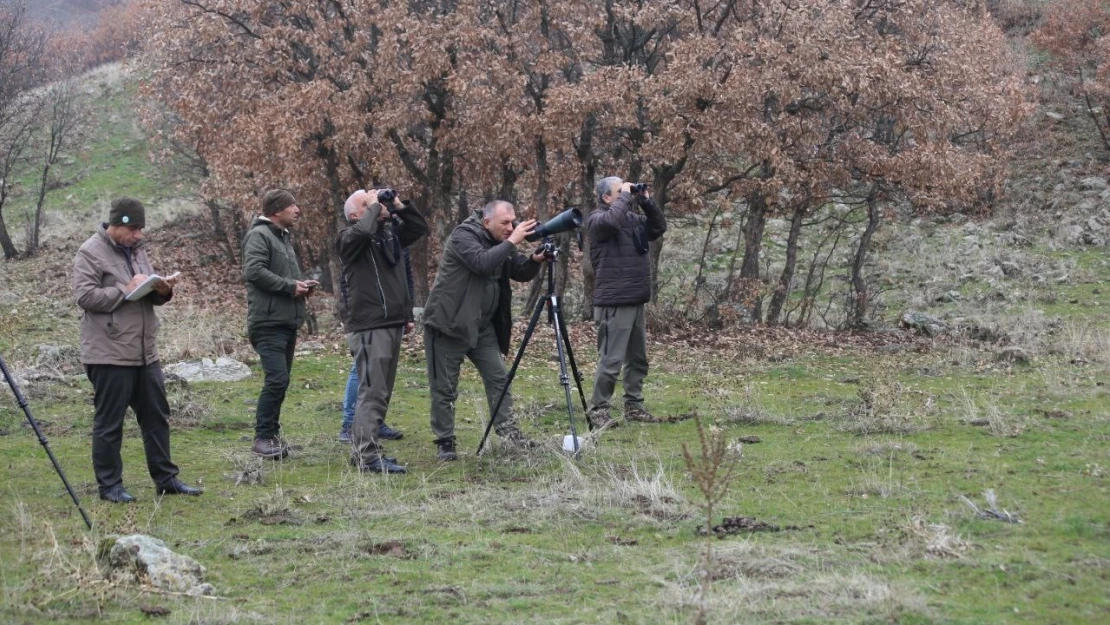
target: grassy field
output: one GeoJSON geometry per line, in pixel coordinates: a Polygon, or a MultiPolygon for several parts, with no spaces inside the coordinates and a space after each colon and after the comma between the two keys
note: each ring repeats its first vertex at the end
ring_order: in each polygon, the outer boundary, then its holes
{"type": "MultiPolygon", "coordinates": [[[[523,429],[545,447],[524,455],[494,445],[482,458],[474,455],[487,413],[477,374],[465,367],[457,408],[461,461],[438,464],[429,428],[427,386],[419,337],[408,338],[388,421],[407,435],[386,448],[410,467],[405,476],[365,476],[353,471],[336,436],[349,361],[340,335],[326,334],[297,359],[283,419],[286,436],[306,449],[283,463],[261,462],[249,453],[260,373],[243,336],[243,312],[199,307],[203,287],[189,283],[161,313],[163,360],[228,354],[250,361],[255,374],[244,382],[171,385],[173,456],[184,480],[207,489],[202,498],[155,498],[134,421],[127,425],[124,480],[140,502],[124,507],[98,501],[90,465],[91,387],[72,358],[79,313],[70,298],[67,267],[109,195],[127,191],[166,209],[155,225],[171,240],[188,208],[152,161],[131,117],[117,115],[129,89],[107,79],[87,153],[60,169],[70,189],[52,192],[47,250],[37,258],[8,263],[0,274],[0,352],[24,379],[31,407],[95,525],[88,532],[10,393],[0,392],[0,618],[5,623],[185,623],[694,623],[720,623],[1095,624],[1110,621],[1110,270],[1105,248],[1064,247],[1039,220],[905,224],[883,230],[877,265],[892,282],[885,301],[891,325],[903,309],[925,310],[954,329],[934,339],[899,330],[846,334],[742,328],[716,332],[699,327],[652,334],[648,408],[673,422],[628,425],[590,436],[579,462],[559,450],[568,422],[550,330],[541,329],[531,344],[513,388],[523,429]],[[205,565],[215,597],[188,597],[106,580],[94,557],[103,537],[138,532],[154,536],[205,565]],[[711,519],[722,537],[705,537],[706,507],[682,452],[699,456],[699,422],[702,434],[725,441],[735,472],[711,519]],[[68,347],[71,355],[45,362],[40,343],[68,347]],[[1019,231],[1030,244],[1005,245],[1019,231]]],[[[588,394],[595,355],[593,329],[578,323],[571,329],[588,394]]],[[[691,260],[667,256],[666,267],[689,272],[691,260]]],[[[698,241],[699,233],[675,231],[675,241],[698,241]]]]}

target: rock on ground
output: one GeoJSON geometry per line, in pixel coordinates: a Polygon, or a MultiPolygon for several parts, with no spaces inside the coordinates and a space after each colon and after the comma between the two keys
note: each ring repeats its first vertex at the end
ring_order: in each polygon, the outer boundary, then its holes
{"type": "Polygon", "coordinates": [[[206,358],[196,361],[187,361],[170,364],[164,367],[164,372],[179,377],[190,383],[195,382],[215,381],[220,382],[234,382],[250,377],[251,371],[246,365],[232,358],[220,357],[214,361],[206,358]]]}
{"type": "Polygon", "coordinates": [[[163,590],[197,596],[215,594],[214,586],[203,581],[207,570],[194,559],[178,554],[167,548],[163,541],[146,535],[137,534],[128,536],[104,538],[98,550],[98,563],[104,576],[113,582],[147,584],[163,590]]]}

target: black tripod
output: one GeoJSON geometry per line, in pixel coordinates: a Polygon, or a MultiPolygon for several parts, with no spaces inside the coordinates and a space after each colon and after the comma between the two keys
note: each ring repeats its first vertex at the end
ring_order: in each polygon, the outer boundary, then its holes
{"type": "Polygon", "coordinates": [[[47,441],[39,425],[30,412],[28,403],[22,394],[12,375],[8,369],[1,354],[0,356],[0,368],[18,403],[50,459],[55,469],[81,515],[88,529],[92,530],[92,523],[80,503],[76,494],[67,480],[63,471],[51,450],[47,441]]]}
{"type": "Polygon", "coordinates": [[[579,458],[580,452],[574,416],[567,365],[568,359],[574,377],[588,426],[592,431],[593,425],[589,416],[582,386],[582,379],[575,362],[567,328],[561,316],[559,298],[555,292],[554,265],[559,253],[551,237],[546,237],[542,248],[547,259],[546,268],[548,289],[545,297],[538,301],[501,393],[493,409],[477,452],[480,455],[484,447],[495,419],[517,371],[525,350],[546,304],[549,308],[548,322],[554,324],[557,333],[556,344],[560,369],[559,380],[565,391],[567,410],[575,457],[579,458]]]}

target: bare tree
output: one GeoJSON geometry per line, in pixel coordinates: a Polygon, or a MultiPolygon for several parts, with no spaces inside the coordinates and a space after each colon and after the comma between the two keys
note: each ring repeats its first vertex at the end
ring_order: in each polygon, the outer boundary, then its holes
{"type": "Polygon", "coordinates": [[[19,253],[11,238],[4,218],[3,211],[12,190],[11,176],[16,165],[21,163],[30,144],[40,104],[32,92],[43,78],[43,57],[46,39],[45,33],[29,20],[25,6],[21,1],[0,0],[0,245],[6,259],[16,258],[19,253]]]}
{"type": "Polygon", "coordinates": [[[34,256],[39,250],[45,200],[49,186],[51,169],[57,162],[63,150],[69,147],[77,136],[80,122],[83,117],[78,91],[72,79],[63,79],[47,87],[45,97],[45,121],[47,125],[41,146],[41,173],[37,201],[25,252],[26,257],[34,256]]]}

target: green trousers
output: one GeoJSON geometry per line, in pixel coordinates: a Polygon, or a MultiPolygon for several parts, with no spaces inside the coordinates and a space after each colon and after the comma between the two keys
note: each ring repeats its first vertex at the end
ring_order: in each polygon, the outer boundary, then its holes
{"type": "MultiPolygon", "coordinates": [[[[458,395],[458,382],[461,365],[464,358],[468,358],[476,367],[482,379],[488,404],[488,409],[492,412],[507,380],[507,374],[492,323],[487,325],[480,332],[476,345],[471,349],[463,342],[445,335],[430,327],[425,327],[425,350],[431,401],[430,418],[432,432],[437,442],[455,438],[455,405],[458,395]]],[[[510,422],[512,411],[512,394],[507,392],[494,420],[495,430],[501,424],[510,422]]]]}
{"type": "Polygon", "coordinates": [[[594,381],[594,388],[590,403],[590,410],[609,410],[616,381],[623,367],[624,404],[628,407],[643,408],[643,384],[648,372],[648,364],[644,304],[632,306],[594,307],[594,316],[597,326],[598,360],[594,381]]]}

